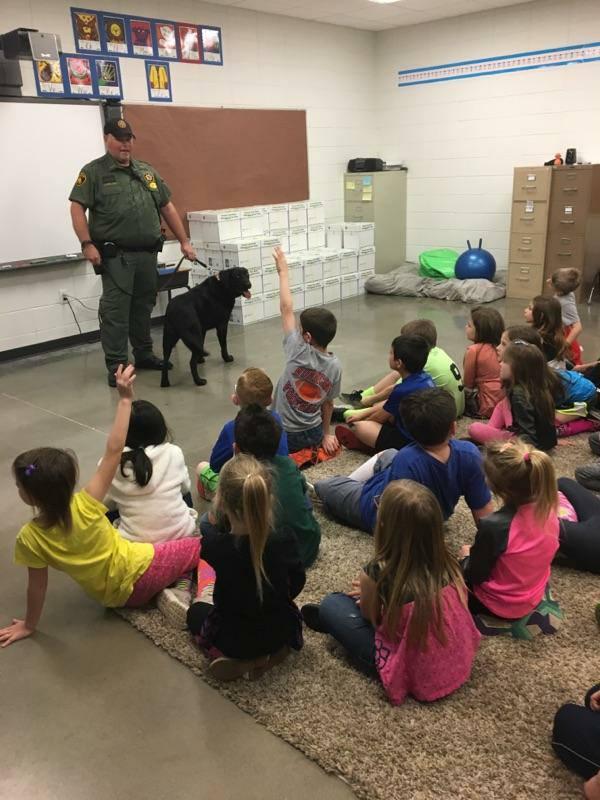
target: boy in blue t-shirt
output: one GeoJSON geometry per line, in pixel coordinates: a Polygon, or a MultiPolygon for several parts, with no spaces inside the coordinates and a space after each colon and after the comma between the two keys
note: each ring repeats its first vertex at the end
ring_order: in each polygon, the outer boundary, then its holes
{"type": "MultiPolygon", "coordinates": [[[[226,462],[233,457],[234,435],[235,420],[230,420],[223,427],[212,450],[209,462],[204,461],[199,463],[196,468],[198,493],[206,499],[211,499],[217,487],[220,471],[226,462]]],[[[272,404],[273,386],[272,381],[262,369],[256,368],[247,368],[239,377],[231,397],[233,404],[242,408],[255,403],[265,409],[272,404]]],[[[288,446],[286,432],[282,429],[277,455],[288,456],[288,446]]],[[[281,420],[277,412],[270,411],[281,427],[281,420]]]]}
{"type": "Polygon", "coordinates": [[[357,449],[369,452],[379,452],[391,448],[399,449],[415,440],[404,425],[400,411],[400,404],[402,400],[413,393],[433,388],[434,382],[424,369],[429,353],[429,343],[420,335],[400,335],[393,340],[389,354],[389,366],[401,376],[402,382],[395,385],[383,407],[367,409],[359,413],[359,420],[355,417],[348,423],[351,427],[338,426],[335,431],[338,442],[350,449],[357,449]]]}
{"type": "Polygon", "coordinates": [[[476,522],[494,510],[490,491],[485,482],[480,451],[472,443],[453,439],[456,428],[456,405],[454,399],[446,390],[435,388],[411,394],[402,401],[400,410],[404,427],[414,441],[401,450],[388,450],[369,460],[348,477],[337,477],[315,482],[314,490],[332,515],[350,526],[372,533],[375,525],[379,498],[388,484],[393,480],[412,479],[429,488],[437,498],[445,520],[450,517],[460,497],[464,496],[476,522]]]}

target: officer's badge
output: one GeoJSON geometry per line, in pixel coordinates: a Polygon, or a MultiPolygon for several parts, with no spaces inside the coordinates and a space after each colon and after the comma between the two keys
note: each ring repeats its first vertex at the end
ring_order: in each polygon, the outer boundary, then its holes
{"type": "Polygon", "coordinates": [[[152,190],[157,190],[158,187],[156,181],[152,180],[148,185],[148,187],[152,190]]]}
{"type": "Polygon", "coordinates": [[[153,174],[149,173],[145,173],[144,176],[144,178],[148,184],[152,184],[150,183],[154,182],[154,178],[153,174]]]}
{"type": "Polygon", "coordinates": [[[117,122],[117,126],[120,128],[125,128],[127,127],[127,123],[122,119],[119,119],[117,122]]]}
{"type": "Polygon", "coordinates": [[[82,170],[79,174],[75,185],[78,187],[83,185],[86,181],[86,175],[82,170]]]}

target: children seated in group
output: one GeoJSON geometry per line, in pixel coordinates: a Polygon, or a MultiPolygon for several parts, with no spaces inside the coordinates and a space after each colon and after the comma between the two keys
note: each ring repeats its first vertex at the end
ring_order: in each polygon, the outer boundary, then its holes
{"type": "Polygon", "coordinates": [[[471,310],[470,317],[466,325],[466,336],[473,344],[468,347],[464,355],[463,377],[467,414],[489,419],[495,407],[503,398],[504,394],[500,377],[500,363],[497,351],[504,328],[504,320],[497,310],[488,306],[476,306],[471,310]]]}
{"type": "Polygon", "coordinates": [[[345,524],[371,533],[374,529],[380,497],[389,483],[401,479],[411,479],[429,488],[439,502],[444,520],[450,517],[460,497],[464,496],[476,522],[493,510],[491,496],[483,475],[481,454],[474,444],[452,438],[456,430],[456,410],[453,397],[446,390],[435,388],[411,394],[401,402],[402,421],[414,442],[399,450],[389,449],[372,458],[347,477],[342,476],[316,481],[314,487],[316,495],[322,500],[327,511],[345,524]]]}
{"type": "Polygon", "coordinates": [[[342,644],[356,668],[370,676],[378,676],[391,702],[398,706],[410,695],[421,701],[431,702],[451,694],[469,680],[480,638],[467,607],[467,593],[459,566],[446,549],[442,514],[436,498],[426,487],[408,480],[399,480],[388,485],[381,498],[375,532],[373,558],[362,570],[355,590],[349,594],[330,594],[319,603],[302,606],[302,615],[307,626],[316,631],[329,634],[342,644]]]}
{"type": "Polygon", "coordinates": [[[286,365],[277,385],[273,407],[280,417],[287,436],[289,452],[293,454],[306,448],[322,447],[326,454],[333,455],[339,450],[339,443],[330,430],[333,402],[340,392],[341,366],[337,357],[326,349],[336,334],[337,324],[335,316],[326,308],[309,308],[300,313],[300,328],[297,327],[289,284],[288,264],[283,250],[277,246],[274,252],[280,287],[280,310],[284,335],[283,344],[286,365]]]}
{"type": "MultiPolygon", "coordinates": [[[[226,462],[233,457],[234,431],[235,420],[231,419],[224,425],[212,450],[209,462],[202,461],[197,465],[198,492],[203,498],[208,500],[212,499],[218,483],[220,471],[226,462]]],[[[231,399],[234,405],[243,408],[251,404],[256,404],[266,409],[271,405],[273,398],[273,385],[269,377],[264,370],[257,368],[248,368],[242,372],[237,381],[231,399]]],[[[288,443],[285,431],[281,429],[281,434],[276,451],[279,456],[288,456],[288,443]]],[[[281,424],[281,419],[275,411],[270,411],[277,422],[281,424]]]]}
{"type": "MultiPolygon", "coordinates": [[[[430,347],[424,371],[430,375],[436,387],[447,390],[454,397],[458,418],[463,415],[465,406],[464,387],[460,370],[447,353],[441,348],[437,346],[437,330],[432,320],[424,318],[410,321],[404,324],[400,331],[400,335],[413,335],[422,336],[427,342],[430,347]]],[[[356,416],[358,410],[384,404],[391,393],[394,386],[402,380],[395,369],[373,386],[363,390],[355,390],[348,394],[341,394],[342,399],[352,404],[355,408],[344,410],[343,417],[347,421],[356,416]]]]}
{"type": "Polygon", "coordinates": [[[532,301],[524,310],[525,321],[533,326],[542,336],[543,350],[546,360],[551,367],[564,369],[567,346],[563,331],[562,314],[560,302],[554,297],[547,297],[540,295],[535,297],[532,301]]]}
{"type": "Polygon", "coordinates": [[[429,345],[422,336],[412,335],[400,335],[393,340],[389,352],[389,365],[403,380],[394,386],[387,401],[382,406],[363,410],[349,422],[353,429],[342,426],[336,427],[336,435],[340,443],[350,449],[357,449],[372,453],[392,448],[399,449],[413,440],[403,424],[399,408],[401,400],[412,393],[435,387],[432,378],[424,370],[429,351],[429,345]]]}
{"type": "Polygon", "coordinates": [[[254,680],[287,657],[291,648],[298,650],[302,647],[302,628],[300,614],[293,601],[305,584],[305,572],[299,556],[296,538],[292,530],[273,526],[272,480],[269,468],[250,455],[238,454],[224,465],[221,471],[215,502],[217,512],[228,521],[228,531],[214,529],[203,534],[202,541],[202,557],[214,570],[216,575],[212,604],[201,600],[191,603],[187,618],[189,629],[210,659],[209,671],[217,680],[227,681],[247,675],[254,680]]]}
{"type": "Polygon", "coordinates": [[[582,349],[577,339],[583,329],[577,308],[577,303],[574,292],[581,284],[581,274],[579,270],[572,268],[560,268],[555,271],[549,280],[554,290],[554,295],[561,307],[561,317],[567,350],[566,357],[575,365],[582,365],[582,349]]]}
{"type": "Polygon", "coordinates": [[[64,572],[74,579],[86,593],[106,607],[137,607],[145,605],[162,590],[198,566],[200,541],[196,536],[154,543],[133,541],[123,538],[106,517],[107,509],[103,502],[120,464],[130,422],[133,394],[134,368],[120,365],[115,373],[119,398],[114,421],[108,437],[104,456],[95,473],[81,491],[75,491],[78,475],[77,461],[71,452],[51,447],[42,447],[22,453],[13,461],[13,473],[20,498],[35,510],[34,518],[20,529],[15,546],[15,562],[28,568],[27,608],[25,617],[0,630],[0,644],[5,646],[29,636],[35,631],[43,610],[48,580],[48,566],[64,572]]]}
{"type": "Polygon", "coordinates": [[[119,466],[104,499],[105,506],[117,515],[114,524],[121,536],[132,541],[157,543],[187,536],[197,535],[197,511],[183,498],[187,494],[191,502],[191,483],[182,450],[170,441],[171,436],[162,413],[154,404],[145,400],[133,400],[125,445],[122,453],[119,466]]]}
{"type": "Polygon", "coordinates": [[[541,450],[547,451],[556,446],[557,440],[555,424],[555,397],[558,392],[559,378],[548,366],[543,354],[536,346],[522,340],[516,340],[507,346],[502,352],[501,376],[506,396],[495,408],[488,423],[474,422],[468,428],[469,435],[474,442],[482,444],[498,440],[507,440],[517,436],[541,450]]]}

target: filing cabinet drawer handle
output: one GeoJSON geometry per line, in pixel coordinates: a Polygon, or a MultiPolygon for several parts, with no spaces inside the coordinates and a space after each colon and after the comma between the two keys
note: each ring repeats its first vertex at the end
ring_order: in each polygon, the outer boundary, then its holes
{"type": "Polygon", "coordinates": [[[561,219],[560,224],[568,224],[572,225],[576,223],[575,222],[574,220],[562,220],[561,219]]]}
{"type": "Polygon", "coordinates": [[[518,251],[523,252],[531,252],[533,248],[529,247],[520,247],[519,246],[518,251]]]}
{"type": "Polygon", "coordinates": [[[529,222],[535,222],[535,217],[533,216],[529,217],[525,216],[520,217],[521,222],[522,221],[529,222]]]}
{"type": "Polygon", "coordinates": [[[573,254],[573,252],[560,252],[560,251],[556,254],[560,257],[571,257],[573,254]]]}
{"type": "Polygon", "coordinates": [[[561,190],[564,192],[577,192],[579,191],[578,187],[565,187],[561,190]]]}
{"type": "Polygon", "coordinates": [[[537,185],[534,183],[533,185],[527,184],[529,185],[523,185],[521,188],[524,190],[528,191],[535,190],[537,189],[537,185]]]}

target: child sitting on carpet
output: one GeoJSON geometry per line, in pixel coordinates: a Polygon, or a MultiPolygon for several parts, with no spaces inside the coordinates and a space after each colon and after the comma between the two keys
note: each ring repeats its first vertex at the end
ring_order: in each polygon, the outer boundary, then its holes
{"type": "Polygon", "coordinates": [[[392,341],[389,354],[389,365],[403,380],[395,385],[388,399],[383,406],[361,411],[350,422],[352,429],[342,426],[336,427],[336,436],[339,442],[350,449],[357,449],[372,453],[392,448],[399,449],[414,440],[403,425],[399,408],[401,400],[412,393],[435,387],[432,379],[424,370],[429,351],[429,345],[423,337],[414,335],[400,335],[392,341]]]}
{"type": "Polygon", "coordinates": [[[555,292],[555,297],[561,305],[561,317],[567,350],[567,358],[575,365],[582,365],[582,347],[576,339],[583,329],[577,309],[577,304],[574,292],[581,284],[581,274],[579,270],[572,268],[560,268],[555,271],[549,280],[555,292]]]}
{"type": "Polygon", "coordinates": [[[337,320],[327,308],[309,308],[300,313],[300,328],[297,327],[289,284],[288,264],[283,250],[278,247],[273,251],[280,284],[280,310],[284,335],[283,343],[286,365],[277,385],[273,409],[281,416],[283,428],[287,434],[289,453],[293,454],[304,449],[321,446],[327,455],[333,455],[339,450],[339,444],[335,436],[330,431],[333,401],[339,394],[341,378],[341,365],[336,356],[326,349],[336,334],[337,320]]]}
{"type": "MultiPolygon", "coordinates": [[[[230,420],[223,427],[212,450],[209,462],[203,461],[198,464],[196,469],[198,480],[197,487],[199,495],[207,500],[212,499],[218,483],[219,473],[223,466],[234,454],[234,428],[235,420],[230,420]]],[[[233,405],[243,408],[251,404],[256,404],[266,409],[272,404],[273,386],[271,380],[264,370],[257,368],[248,368],[242,372],[237,381],[231,399],[233,405]]],[[[281,429],[281,434],[277,448],[277,454],[281,456],[288,456],[288,443],[285,431],[281,429]]],[[[281,425],[281,419],[276,412],[270,411],[276,421],[281,425]]]]}
{"type": "Polygon", "coordinates": [[[466,325],[466,337],[474,343],[468,347],[464,355],[463,376],[467,413],[480,417],[489,418],[498,402],[503,399],[504,394],[500,377],[500,363],[497,352],[504,329],[504,321],[501,315],[496,309],[486,306],[476,306],[471,311],[469,320],[466,325]]]}
{"type": "MultiPolygon", "coordinates": [[[[460,371],[457,366],[443,349],[437,346],[437,331],[434,323],[429,319],[416,319],[404,324],[400,331],[400,335],[415,335],[422,336],[427,342],[430,347],[424,371],[430,375],[436,387],[447,390],[454,398],[458,417],[463,415],[465,406],[464,389],[460,371]]],[[[356,408],[343,410],[343,417],[347,422],[358,413],[356,409],[369,408],[376,406],[383,407],[384,402],[388,399],[395,385],[401,381],[396,371],[392,371],[373,386],[363,390],[356,390],[350,393],[340,395],[344,400],[353,404],[356,408]]]]}
{"type": "Polygon", "coordinates": [[[132,404],[125,449],[121,455],[120,464],[104,500],[105,505],[118,515],[113,523],[123,537],[130,540],[156,543],[180,538],[197,534],[197,512],[184,500],[184,495],[189,495],[191,488],[190,478],[182,450],[170,441],[170,434],[163,415],[155,405],[146,400],[135,400],[132,404]]]}
{"type": "Polygon", "coordinates": [[[108,437],[104,456],[95,473],[82,490],[75,492],[78,475],[77,462],[72,452],[49,447],[39,448],[22,453],[13,461],[13,473],[20,498],[35,510],[35,517],[20,529],[15,546],[15,562],[28,568],[27,609],[25,619],[16,619],[7,627],[0,630],[0,643],[5,646],[34,634],[41,615],[47,588],[49,566],[66,573],[76,581],[86,593],[106,607],[138,607],[147,604],[156,594],[198,565],[200,542],[197,537],[186,537],[155,544],[130,541],[121,537],[106,516],[107,509],[103,502],[119,465],[129,426],[133,396],[134,367],[119,365],[115,375],[119,399],[113,424],[108,437]]]}
{"type": "Polygon", "coordinates": [[[551,367],[564,369],[567,347],[563,332],[561,305],[555,297],[545,297],[540,295],[535,297],[531,303],[524,309],[524,316],[527,323],[532,325],[541,334],[543,345],[543,350],[546,360],[551,367]]]}
{"type": "Polygon", "coordinates": [[[221,472],[215,502],[216,509],[229,523],[231,530],[206,532],[202,538],[202,557],[216,572],[213,597],[214,605],[202,601],[192,603],[188,611],[188,627],[211,660],[209,670],[216,679],[226,681],[248,674],[253,680],[287,657],[290,646],[298,650],[302,647],[301,617],[293,601],[304,586],[305,574],[299,555],[295,535],[290,529],[273,527],[272,479],[268,468],[249,455],[239,454],[225,464],[221,472]]]}
{"type": "MultiPolygon", "coordinates": [[[[549,456],[517,439],[507,442],[494,442],[488,445],[484,461],[484,470],[491,490],[504,504],[501,509],[480,520],[474,543],[471,547],[464,545],[460,552],[466,581],[471,590],[469,597],[469,606],[474,614],[487,614],[509,620],[519,620],[534,611],[543,598],[550,579],[552,561],[559,547],[559,500],[553,463],[549,456]]],[[[565,497],[561,497],[564,515],[576,518],[572,507],[565,497]]]]}
{"type": "Polygon", "coordinates": [[[555,415],[555,403],[554,398],[558,393],[559,378],[548,366],[541,351],[537,347],[522,340],[517,340],[504,349],[501,368],[501,376],[506,392],[506,397],[496,406],[488,423],[475,422],[470,425],[468,431],[472,440],[480,444],[498,440],[506,440],[517,436],[541,450],[549,450],[556,446],[557,440],[554,421],[555,415]]]}
{"type": "Polygon", "coordinates": [[[331,635],[344,646],[354,665],[366,675],[379,677],[391,702],[399,706],[409,694],[421,701],[430,702],[449,695],[469,679],[480,638],[467,607],[467,594],[459,565],[446,549],[442,516],[438,502],[429,489],[408,479],[389,484],[381,497],[374,540],[375,551],[372,559],[363,569],[350,594],[334,593],[325,597],[319,605],[307,604],[302,607],[304,622],[313,630],[331,635]]]}
{"type": "Polygon", "coordinates": [[[327,511],[344,523],[370,533],[374,530],[379,500],[389,482],[401,479],[411,479],[430,488],[440,504],[444,520],[450,517],[460,497],[464,496],[476,520],[493,511],[491,496],[483,475],[481,453],[472,443],[454,439],[456,428],[456,410],[453,398],[446,390],[435,388],[411,394],[402,401],[400,409],[404,425],[415,441],[400,450],[389,449],[372,458],[347,477],[335,477],[314,482],[314,491],[323,502],[327,511]]]}

